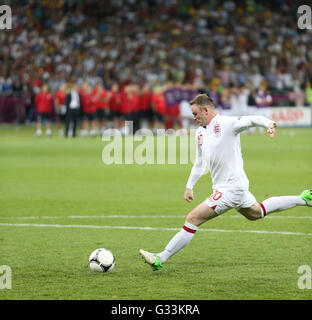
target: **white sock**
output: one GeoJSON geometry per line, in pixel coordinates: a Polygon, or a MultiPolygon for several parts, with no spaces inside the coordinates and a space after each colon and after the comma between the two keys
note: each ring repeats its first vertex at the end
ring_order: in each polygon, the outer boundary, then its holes
{"type": "Polygon", "coordinates": [[[279,197],[272,197],[265,200],[261,203],[260,202],[261,210],[261,216],[264,217],[268,214],[274,212],[279,211],[283,211],[292,208],[296,206],[306,206],[306,202],[298,196],[281,196],[279,197]]]}
{"type": "Polygon", "coordinates": [[[190,242],[198,228],[194,225],[187,222],[186,221],[183,227],[180,232],[177,233],[170,241],[165,248],[165,250],[158,254],[161,263],[165,262],[172,256],[184,247],[190,242]]]}

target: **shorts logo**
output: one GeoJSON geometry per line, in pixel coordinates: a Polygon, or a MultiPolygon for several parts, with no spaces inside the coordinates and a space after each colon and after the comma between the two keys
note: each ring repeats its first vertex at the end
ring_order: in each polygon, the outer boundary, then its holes
{"type": "Polygon", "coordinates": [[[214,130],[215,137],[220,137],[221,135],[221,128],[219,123],[217,121],[214,125],[213,132],[214,130]]]}
{"type": "Polygon", "coordinates": [[[215,201],[220,199],[222,197],[222,193],[219,191],[217,191],[210,196],[210,200],[215,200],[215,201]]]}
{"type": "Polygon", "coordinates": [[[200,133],[198,137],[198,142],[201,147],[203,144],[203,135],[200,133]]]}

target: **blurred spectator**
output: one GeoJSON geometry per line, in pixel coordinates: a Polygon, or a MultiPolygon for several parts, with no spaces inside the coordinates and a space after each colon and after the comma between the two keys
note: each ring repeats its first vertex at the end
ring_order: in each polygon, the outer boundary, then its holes
{"type": "Polygon", "coordinates": [[[305,93],[306,99],[305,97],[306,103],[308,106],[312,106],[312,92],[311,83],[309,82],[306,83],[305,93]]]}
{"type": "Polygon", "coordinates": [[[295,106],[304,106],[305,104],[306,96],[305,91],[301,89],[298,85],[295,85],[293,91],[289,91],[288,96],[290,103],[290,105],[295,106]]]}
{"type": "MultiPolygon", "coordinates": [[[[133,109],[125,94],[128,87],[145,85],[152,88],[156,85],[165,85],[172,82],[172,88],[166,90],[167,116],[166,127],[181,126],[181,121],[174,123],[173,118],[179,118],[178,106],[181,101],[181,83],[197,86],[202,89],[209,90],[217,105],[221,105],[224,110],[229,110],[229,83],[246,86],[249,80],[252,86],[249,97],[253,97],[252,90],[258,91],[263,80],[267,81],[273,103],[280,104],[290,100],[297,105],[300,101],[302,90],[298,90],[312,79],[312,33],[297,29],[296,2],[288,0],[268,1],[233,1],[229,0],[213,1],[198,0],[194,1],[182,0],[177,1],[160,0],[146,1],[124,0],[99,2],[94,0],[83,1],[75,0],[64,0],[60,1],[24,1],[14,4],[13,16],[14,32],[0,32],[0,94],[7,96],[21,92],[19,85],[14,88],[17,79],[25,89],[27,83],[35,94],[39,92],[42,83],[47,83],[53,95],[63,82],[77,82],[80,86],[86,80],[93,89],[100,80],[108,90],[113,82],[120,86],[124,103],[120,107],[126,119],[133,116],[133,109]]],[[[139,99],[139,123],[145,113],[142,113],[142,94],[138,93],[139,99]]],[[[92,112],[87,112],[89,119],[92,112]]],[[[97,134],[93,127],[92,134],[97,134]]]]}
{"type": "Polygon", "coordinates": [[[13,96],[19,97],[23,96],[24,92],[24,86],[20,79],[16,79],[13,81],[12,90],[13,96]]]}
{"type": "MultiPolygon", "coordinates": [[[[218,87],[216,83],[212,82],[210,87],[209,94],[209,95],[212,99],[213,100],[216,107],[219,107],[220,103],[220,95],[218,91],[218,87]]],[[[188,101],[190,101],[189,99],[188,101]]]]}
{"type": "Polygon", "coordinates": [[[232,115],[233,109],[232,111],[231,100],[231,90],[228,88],[223,88],[222,93],[221,91],[220,106],[220,113],[223,115],[232,115]]]}
{"type": "Polygon", "coordinates": [[[262,82],[256,95],[256,104],[258,109],[261,109],[266,108],[270,106],[272,102],[272,98],[270,94],[268,93],[267,88],[267,84],[264,82],[262,82]]]}
{"type": "Polygon", "coordinates": [[[235,83],[230,89],[230,94],[231,110],[232,108],[231,114],[234,116],[240,116],[247,115],[248,113],[248,103],[249,91],[245,86],[241,85],[242,86],[237,86],[235,83]]]}
{"type": "Polygon", "coordinates": [[[310,55],[311,43],[311,34],[301,32],[296,25],[295,4],[288,0],[280,0],[282,11],[269,1],[254,5],[252,9],[241,1],[216,1],[210,2],[199,0],[193,2],[185,0],[169,2],[165,0],[149,1],[135,1],[129,0],[105,1],[105,5],[93,0],[83,2],[75,0],[52,1],[24,1],[15,6],[13,13],[16,27],[14,33],[1,33],[0,38],[0,58],[5,62],[7,70],[3,88],[4,92],[12,90],[11,85],[18,70],[25,79],[37,77],[49,84],[53,92],[60,86],[59,80],[67,81],[73,78],[86,80],[93,88],[99,80],[104,80],[104,85],[110,81],[144,83],[152,86],[159,82],[163,84],[168,81],[193,82],[200,86],[219,76],[222,85],[227,87],[230,83],[245,84],[248,78],[252,81],[254,89],[258,89],[262,80],[267,80],[271,89],[286,91],[293,88],[293,75],[297,69],[300,82],[311,75],[310,55]],[[8,41],[11,47],[7,51],[8,41]]]}
{"type": "MultiPolygon", "coordinates": [[[[268,107],[270,106],[272,102],[272,98],[268,91],[267,90],[267,83],[263,81],[260,86],[259,89],[256,94],[256,104],[258,111],[257,113],[268,118],[270,115],[268,107]]],[[[262,127],[259,128],[260,133],[264,134],[264,128],[262,127]]]]}

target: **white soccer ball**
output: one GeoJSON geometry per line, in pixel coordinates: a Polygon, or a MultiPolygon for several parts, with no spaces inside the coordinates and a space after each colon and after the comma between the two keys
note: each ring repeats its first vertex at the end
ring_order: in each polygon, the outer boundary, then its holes
{"type": "Polygon", "coordinates": [[[100,272],[105,273],[109,272],[114,268],[115,264],[115,258],[111,251],[108,250],[104,248],[101,248],[94,250],[91,254],[89,258],[89,263],[90,267],[93,272],[100,272]]]}

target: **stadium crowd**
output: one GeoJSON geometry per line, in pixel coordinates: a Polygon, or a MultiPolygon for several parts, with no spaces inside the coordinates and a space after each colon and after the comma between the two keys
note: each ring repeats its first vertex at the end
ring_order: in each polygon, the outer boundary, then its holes
{"type": "Polygon", "coordinates": [[[53,1],[24,0],[16,2],[8,0],[13,12],[13,31],[0,32],[0,96],[20,96],[25,98],[27,110],[26,118],[30,121],[38,118],[40,123],[40,113],[51,113],[51,118],[59,123],[65,121],[66,103],[62,100],[75,83],[79,88],[81,130],[83,136],[89,122],[92,134],[110,125],[119,128],[122,120],[133,120],[135,129],[142,127],[148,123],[155,128],[161,126],[172,128],[175,118],[180,128],[190,116],[184,102],[198,92],[207,92],[212,96],[217,107],[231,114],[247,112],[246,106],[256,106],[262,108],[271,105],[295,106],[312,104],[312,49],[311,33],[298,29],[296,1],[290,0],[259,1],[255,0],[232,1],[176,0],[115,0],[99,1],[59,0],[53,1]],[[43,100],[37,97],[48,93],[49,112],[42,111],[43,100]]]}

